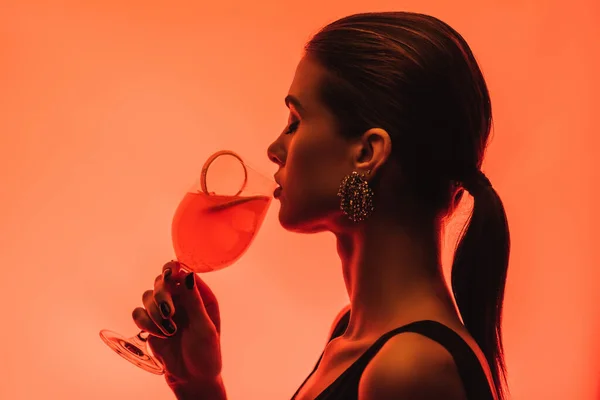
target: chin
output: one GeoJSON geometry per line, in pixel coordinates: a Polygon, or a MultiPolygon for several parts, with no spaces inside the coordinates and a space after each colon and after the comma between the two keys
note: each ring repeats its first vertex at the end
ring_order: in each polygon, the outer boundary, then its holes
{"type": "Polygon", "coordinates": [[[317,233],[330,230],[330,228],[326,218],[321,217],[321,218],[313,216],[308,213],[294,213],[288,212],[282,208],[279,210],[279,221],[282,227],[288,231],[298,233],[303,233],[308,234],[313,233],[317,233]]]}

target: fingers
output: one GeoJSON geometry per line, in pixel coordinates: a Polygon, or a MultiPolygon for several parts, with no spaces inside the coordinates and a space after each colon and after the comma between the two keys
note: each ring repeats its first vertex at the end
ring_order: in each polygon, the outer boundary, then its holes
{"type": "Polygon", "coordinates": [[[138,328],[154,336],[162,338],[167,338],[164,334],[156,325],[152,320],[144,308],[138,307],[133,310],[132,316],[134,321],[138,328]]]}
{"type": "Polygon", "coordinates": [[[176,325],[170,317],[164,318],[155,299],[155,293],[151,290],[147,290],[142,297],[142,301],[145,308],[147,314],[155,325],[161,330],[164,335],[168,336],[172,336],[176,331],[176,325]]]}
{"type": "Polygon", "coordinates": [[[178,323],[184,330],[191,322],[198,333],[212,334],[216,331],[220,334],[220,318],[217,299],[209,286],[194,273],[189,273],[181,268],[180,264],[174,260],[163,265],[163,273],[156,278],[154,284],[154,290],[148,290],[142,295],[143,308],[136,308],[133,312],[133,319],[138,327],[156,337],[163,338],[173,336],[176,332],[178,323]],[[178,321],[177,325],[174,320],[178,321]]]}
{"type": "Polygon", "coordinates": [[[175,313],[175,303],[172,296],[176,295],[181,289],[181,281],[186,272],[182,269],[180,264],[176,261],[170,261],[163,266],[163,273],[156,278],[154,284],[154,300],[156,303],[163,319],[172,319],[175,313]]]}
{"type": "Polygon", "coordinates": [[[155,280],[154,287],[154,300],[163,319],[171,319],[175,312],[175,308],[171,292],[174,288],[174,283],[172,277],[172,273],[170,269],[167,269],[163,274],[158,276],[155,280]]]}
{"type": "Polygon", "coordinates": [[[173,300],[172,293],[178,290],[178,282],[185,274],[181,270],[180,264],[175,261],[170,261],[163,266],[161,275],[156,278],[154,284],[154,290],[145,291],[142,297],[142,301],[144,308],[137,307],[132,314],[134,321],[138,327],[154,336],[165,338],[175,334],[177,327],[172,318],[175,313],[175,306],[173,300]]]}
{"type": "Polygon", "coordinates": [[[179,262],[175,261],[172,260],[164,265],[162,269],[162,272],[164,276],[168,271],[169,270],[170,270],[173,276],[178,276],[180,272],[181,268],[181,266],[179,262]]]}

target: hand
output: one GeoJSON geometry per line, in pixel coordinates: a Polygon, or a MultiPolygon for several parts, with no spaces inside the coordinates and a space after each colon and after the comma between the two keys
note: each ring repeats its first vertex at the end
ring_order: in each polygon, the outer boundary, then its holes
{"type": "Polygon", "coordinates": [[[154,354],[163,364],[166,370],[165,376],[169,385],[173,388],[220,380],[222,365],[220,342],[220,315],[217,299],[209,287],[194,273],[184,273],[178,262],[172,261],[164,265],[162,274],[155,279],[154,289],[146,291],[142,297],[144,308],[138,307],[133,312],[133,319],[139,328],[149,333],[148,342],[154,354]]]}

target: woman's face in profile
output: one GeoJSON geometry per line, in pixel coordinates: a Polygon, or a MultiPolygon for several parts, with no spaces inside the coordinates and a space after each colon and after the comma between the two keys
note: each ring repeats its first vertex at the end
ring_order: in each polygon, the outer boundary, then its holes
{"type": "Polygon", "coordinates": [[[335,118],[321,102],[319,96],[319,85],[326,71],[318,64],[305,57],[300,61],[286,99],[286,103],[289,109],[288,123],[283,131],[269,147],[268,152],[270,159],[278,164],[279,170],[276,176],[282,188],[280,199],[281,204],[279,218],[283,227],[291,231],[309,233],[328,230],[342,214],[339,210],[340,201],[337,195],[340,183],[344,177],[352,171],[351,142],[339,135],[335,118]]]}

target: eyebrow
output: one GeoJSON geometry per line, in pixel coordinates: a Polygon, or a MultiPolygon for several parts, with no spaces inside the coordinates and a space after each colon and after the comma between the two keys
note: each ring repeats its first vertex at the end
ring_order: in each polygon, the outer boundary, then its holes
{"type": "Polygon", "coordinates": [[[302,113],[306,111],[305,110],[304,108],[296,97],[292,95],[287,95],[285,98],[285,103],[288,108],[289,108],[291,103],[295,108],[296,108],[298,112],[302,113]]]}

